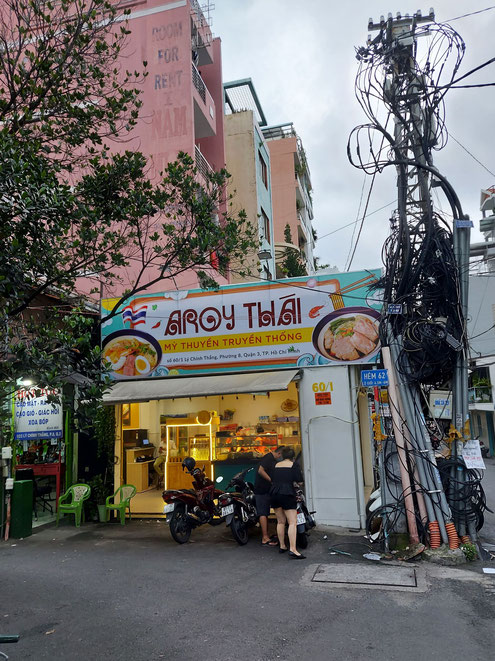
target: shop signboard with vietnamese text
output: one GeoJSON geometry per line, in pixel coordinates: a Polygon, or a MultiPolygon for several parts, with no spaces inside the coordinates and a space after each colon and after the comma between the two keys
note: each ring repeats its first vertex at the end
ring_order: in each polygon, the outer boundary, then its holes
{"type": "Polygon", "coordinates": [[[55,390],[48,389],[44,390],[34,389],[20,389],[15,392],[14,411],[15,424],[14,437],[18,440],[24,440],[42,438],[60,438],[63,434],[63,416],[62,405],[55,403],[49,403],[46,398],[50,395],[58,395],[55,390]]]}
{"type": "Polygon", "coordinates": [[[114,379],[140,378],[326,365],[374,364],[380,349],[378,333],[381,305],[379,293],[371,287],[380,277],[379,270],[368,271],[290,279],[269,283],[263,282],[221,287],[217,290],[170,291],[131,298],[122,305],[117,315],[106,322],[104,318],[117,302],[113,299],[102,300],[102,345],[104,361],[114,379]]]}

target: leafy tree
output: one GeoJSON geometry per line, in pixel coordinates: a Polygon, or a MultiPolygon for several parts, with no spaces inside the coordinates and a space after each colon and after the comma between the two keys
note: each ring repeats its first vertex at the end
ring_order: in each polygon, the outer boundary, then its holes
{"type": "MultiPolygon", "coordinates": [[[[307,275],[307,268],[305,262],[301,259],[299,251],[295,248],[289,247],[285,247],[284,254],[281,264],[281,269],[286,276],[287,277],[295,277],[307,275]]],[[[290,225],[286,224],[284,231],[284,239],[287,244],[292,244],[292,238],[290,225]]]]}
{"type": "Polygon", "coordinates": [[[63,387],[73,373],[85,373],[88,379],[79,384],[83,401],[97,403],[106,384],[101,375],[98,309],[77,292],[80,275],[91,274],[123,292],[113,311],[127,298],[153,284],[194,269],[203,287],[216,287],[215,272],[226,274],[230,265],[242,264],[245,253],[256,246],[256,233],[243,212],[233,216],[225,196],[226,170],[209,174],[201,185],[191,157],[181,152],[156,181],[149,181],[147,159],[139,152],[111,153],[136,124],[141,104],[138,86],[145,73],[123,71],[119,59],[129,33],[116,4],[103,0],[4,0],[0,12],[0,237],[3,245],[0,257],[0,396],[7,405],[17,378],[32,375],[39,386],[63,387]],[[128,282],[121,276],[131,264],[138,275],[128,282]]]}

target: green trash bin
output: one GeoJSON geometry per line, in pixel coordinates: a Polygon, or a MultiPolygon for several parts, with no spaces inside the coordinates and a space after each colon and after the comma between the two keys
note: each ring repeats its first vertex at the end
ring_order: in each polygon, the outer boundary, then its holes
{"type": "Polygon", "coordinates": [[[32,532],[33,493],[33,480],[21,480],[14,482],[14,486],[12,494],[11,511],[11,516],[10,537],[18,539],[30,536],[32,532]]]}

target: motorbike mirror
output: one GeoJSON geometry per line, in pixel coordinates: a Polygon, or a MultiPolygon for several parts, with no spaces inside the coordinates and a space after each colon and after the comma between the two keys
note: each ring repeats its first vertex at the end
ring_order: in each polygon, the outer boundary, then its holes
{"type": "Polygon", "coordinates": [[[224,479],[223,476],[219,476],[216,479],[216,481],[217,483],[221,483],[223,480],[224,479]]]}

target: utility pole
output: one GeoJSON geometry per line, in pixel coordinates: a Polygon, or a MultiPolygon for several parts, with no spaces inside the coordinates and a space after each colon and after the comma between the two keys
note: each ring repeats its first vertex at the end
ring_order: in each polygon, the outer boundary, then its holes
{"type": "Polygon", "coordinates": [[[461,492],[467,478],[461,456],[463,442],[470,438],[467,380],[468,350],[466,323],[467,313],[470,221],[464,214],[454,189],[434,166],[432,152],[443,145],[443,98],[448,87],[440,80],[447,55],[446,43],[458,54],[450,82],[455,78],[465,44],[451,27],[435,23],[434,11],[425,16],[420,13],[382,17],[378,23],[369,20],[368,30],[377,35],[356,53],[361,66],[357,78],[358,98],[371,123],[356,128],[350,137],[358,142],[356,163],[348,150],[351,162],[371,175],[381,172],[385,166],[395,165],[397,176],[397,208],[391,219],[391,234],[385,246],[385,274],[380,283],[384,291],[384,311],[380,328],[384,365],[392,376],[389,396],[395,439],[400,462],[404,506],[412,544],[418,543],[418,528],[427,529],[429,537],[422,535],[432,548],[448,543],[451,549],[459,547],[458,531],[465,542],[476,537],[475,519],[470,504],[461,492]],[[448,481],[440,474],[424,416],[426,392],[446,382],[452,383],[453,421],[449,434],[451,461],[448,481]],[[435,210],[431,195],[435,186],[444,193],[452,210],[453,228],[435,210]],[[365,162],[358,144],[364,131],[371,146],[369,160],[365,162]],[[387,109],[386,122],[380,119],[371,102],[378,98],[387,109]],[[431,45],[418,56],[419,39],[431,35],[431,45]],[[382,143],[377,151],[369,137],[377,132],[382,143]]]}

